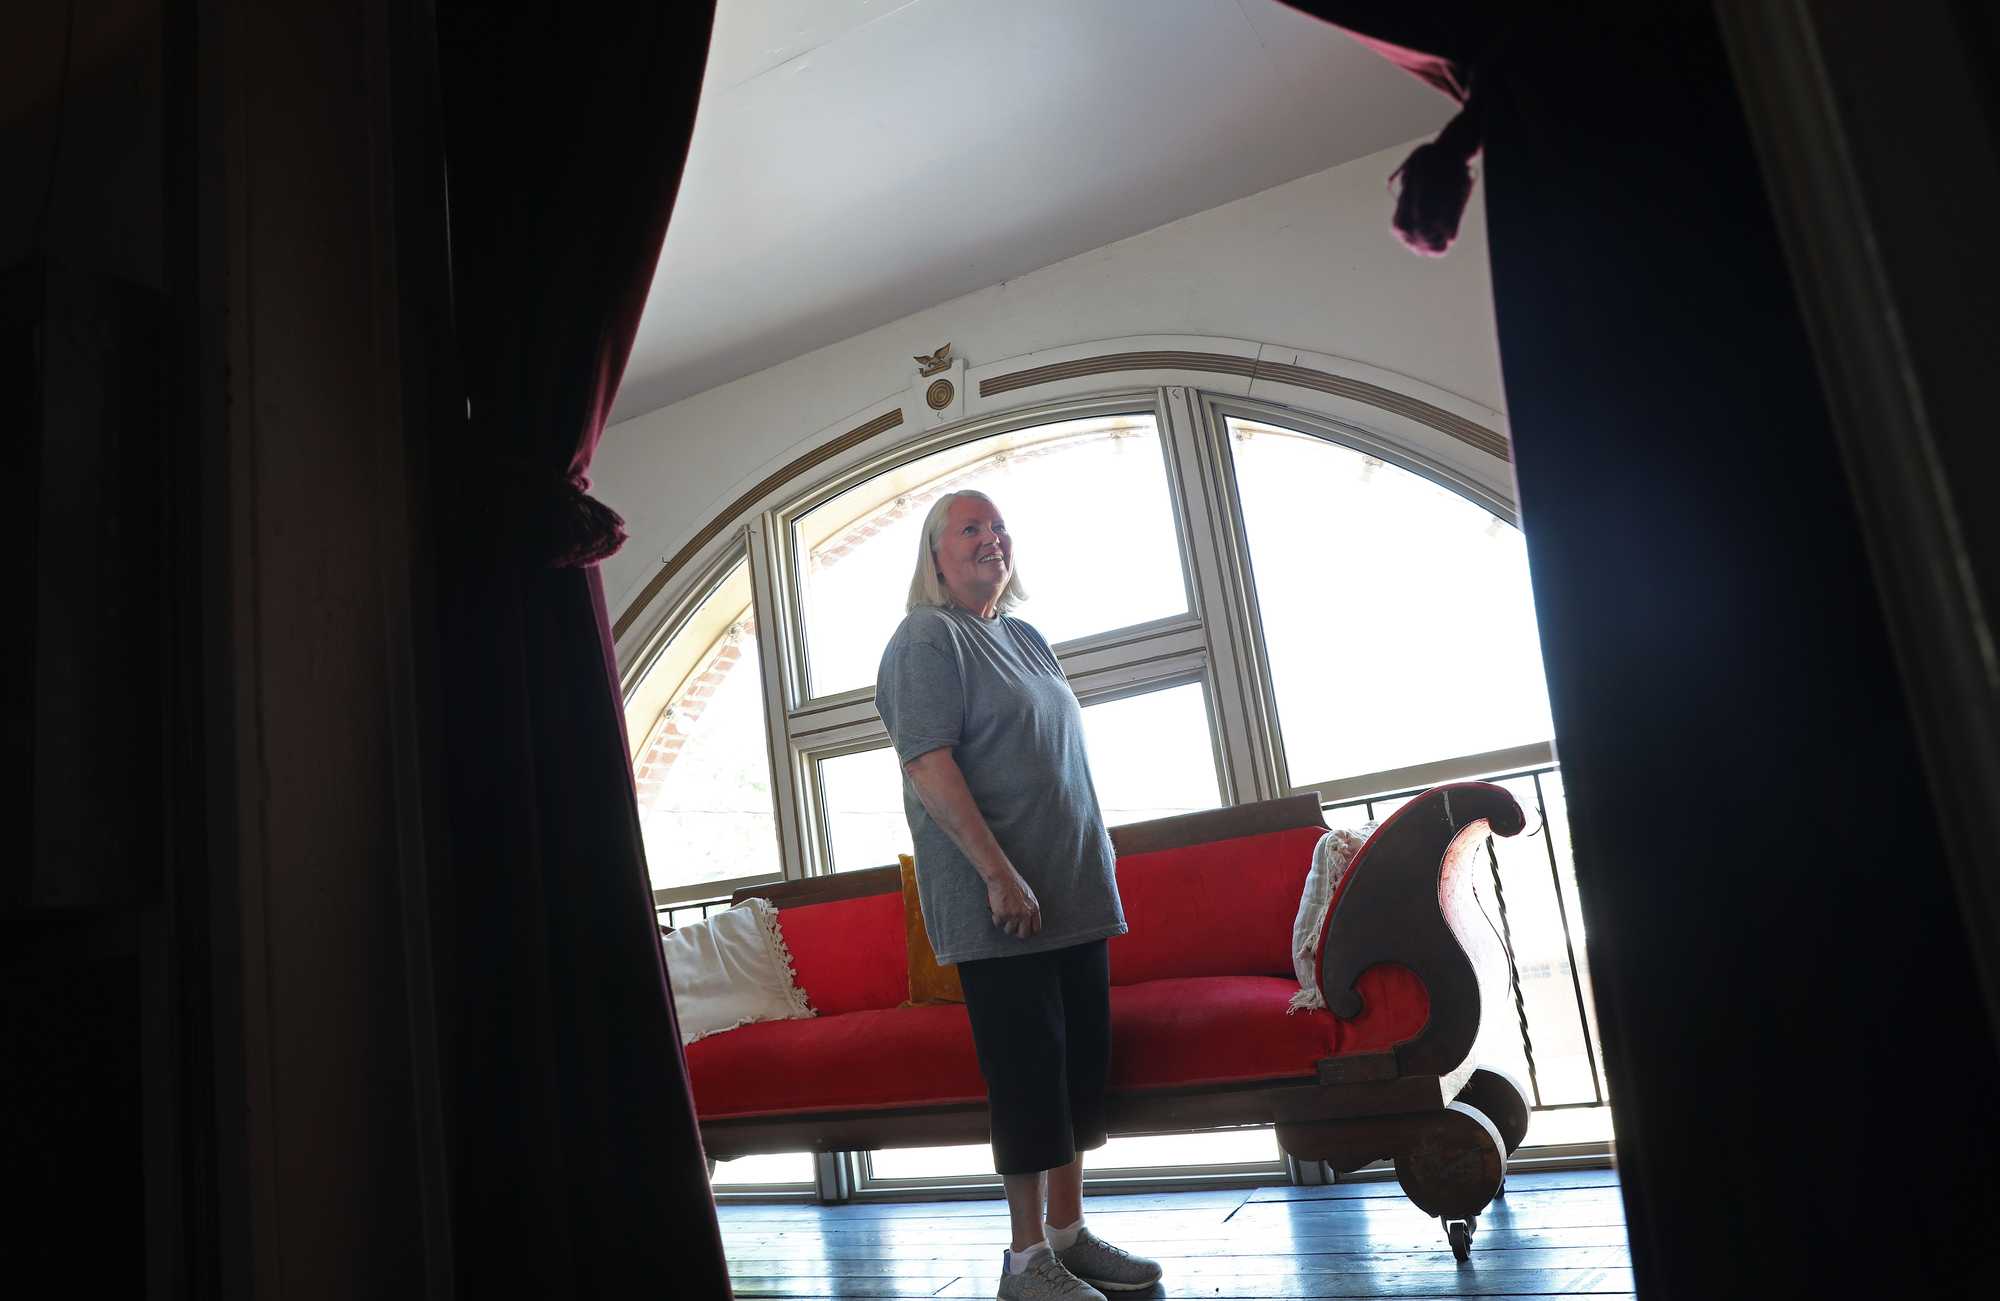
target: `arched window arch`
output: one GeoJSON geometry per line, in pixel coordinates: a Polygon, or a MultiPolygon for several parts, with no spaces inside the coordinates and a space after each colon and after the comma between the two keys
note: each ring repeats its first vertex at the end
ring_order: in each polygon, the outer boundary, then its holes
{"type": "Polygon", "coordinates": [[[1267,418],[1224,415],[1241,540],[1253,581],[1252,625],[1267,681],[1266,698],[1288,787],[1363,792],[1393,788],[1410,769],[1546,744],[1552,734],[1524,544],[1519,532],[1495,507],[1405,461],[1267,418]]]}
{"type": "Polygon", "coordinates": [[[872,686],[880,651],[901,618],[923,518],[933,502],[947,491],[976,490],[991,494],[1007,514],[1035,612],[1027,616],[1054,644],[1187,612],[1189,601],[1157,420],[1142,410],[1039,423],[957,443],[863,478],[796,516],[790,530],[799,569],[800,611],[807,655],[803,694],[820,697],[872,686]],[[1120,552],[1150,556],[1151,564],[1123,564],[1120,552]]]}
{"type": "MultiPolygon", "coordinates": [[[[778,484],[718,542],[738,557],[685,590],[668,635],[655,637],[627,713],[657,898],[668,905],[752,880],[874,867],[907,847],[899,778],[871,695],[877,658],[901,615],[922,516],[940,493],[973,486],[992,494],[1009,519],[1032,600],[1019,611],[1055,644],[1083,704],[1099,789],[1112,822],[1313,788],[1332,799],[1548,758],[1549,730],[1523,552],[1507,504],[1453,461],[1414,445],[1391,412],[1375,430],[1339,413],[1188,388],[1149,388],[1035,404],[911,436],[891,430],[837,471],[778,484]],[[1469,683],[1488,705],[1464,711],[1469,683]]],[[[1499,437],[1482,430],[1469,441],[1498,465],[1499,437]]]]}
{"type": "MultiPolygon", "coordinates": [[[[628,714],[656,900],[663,908],[718,896],[750,881],[876,867],[908,849],[900,776],[872,697],[876,662],[902,612],[923,514],[941,492],[977,486],[1007,515],[1032,599],[1018,613],[1049,636],[1084,707],[1087,747],[1109,822],[1312,790],[1320,792],[1335,826],[1382,816],[1408,791],[1445,780],[1501,774],[1548,832],[1496,845],[1491,874],[1508,878],[1518,1017],[1492,1019],[1487,1055],[1535,1081],[1540,1135],[1552,1121],[1600,1115],[1604,1093],[1589,1018],[1583,935],[1564,906],[1574,893],[1524,548],[1513,514],[1504,438],[1463,416],[1300,365],[1252,367],[1285,380],[1284,401],[1201,387],[1203,372],[1170,373],[1189,359],[1222,371],[1242,359],[1195,353],[1134,353],[1126,371],[1101,358],[1059,361],[982,384],[1011,399],[1030,396],[1028,381],[1110,386],[929,428],[888,412],[761,484],[690,560],[707,568],[661,593],[674,601],[647,639],[627,647],[628,714]]],[[[919,1177],[931,1155],[884,1156],[883,1178],[919,1177]]],[[[1216,1160],[1276,1161],[1253,1134],[1216,1160]]],[[[1185,1143],[1163,1147],[1160,1161],[1187,1161],[1185,1143]]]]}
{"type": "Polygon", "coordinates": [[[627,702],[628,735],[633,744],[634,783],[655,897],[661,901],[727,892],[736,883],[782,876],[767,734],[763,674],[747,558],[732,555],[694,596],[627,702]]]}
{"type": "MultiPolygon", "coordinates": [[[[975,487],[992,495],[1007,516],[1032,600],[1021,612],[1060,648],[1079,649],[1134,638],[1144,642],[1176,628],[1187,645],[1196,620],[1168,451],[1158,415],[1143,399],[1042,420],[1035,415],[912,445],[823,486],[769,517],[780,568],[792,577],[787,615],[796,630],[787,698],[807,818],[802,820],[805,857],[834,872],[877,865],[908,849],[900,778],[871,701],[879,652],[902,617],[925,510],[944,492],[975,487]]],[[[1113,823],[1213,806],[1224,798],[1201,664],[1184,654],[1181,661],[1138,675],[1075,674],[1106,816],[1113,823]]]]}

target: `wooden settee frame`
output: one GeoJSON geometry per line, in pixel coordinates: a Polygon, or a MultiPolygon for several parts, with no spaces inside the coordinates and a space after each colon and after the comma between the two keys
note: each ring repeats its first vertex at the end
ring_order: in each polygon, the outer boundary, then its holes
{"type": "MultiPolygon", "coordinates": [[[[1484,1008],[1503,1006],[1495,934],[1476,896],[1477,857],[1488,833],[1510,836],[1522,831],[1525,817],[1514,799],[1498,786],[1469,782],[1433,787],[1390,816],[1351,867],[1354,874],[1328,924],[1319,974],[1320,988],[1334,1014],[1352,1018],[1363,1006],[1354,983],[1367,967],[1389,961],[1415,971],[1431,996],[1431,1017],[1418,1035],[1390,1050],[1322,1059],[1315,1078],[1110,1093],[1106,1125],[1112,1135],[1161,1134],[1272,1124],[1282,1150],[1302,1161],[1323,1161],[1342,1174],[1387,1158],[1413,1204],[1444,1221],[1453,1252],[1464,1260],[1477,1217],[1502,1188],[1506,1160],[1525,1136],[1529,1107],[1520,1085],[1502,1071],[1476,1066],[1472,1054],[1484,1008]]],[[[713,1161],[771,1152],[858,1150],[987,1142],[991,1131],[984,1103],[702,1120],[700,1132],[713,1161]]],[[[1120,826],[1110,833],[1120,857],[1326,823],[1317,794],[1308,794],[1120,826]]],[[[780,909],[901,891],[899,869],[893,866],[740,889],[731,902],[759,894],[780,909]]]]}

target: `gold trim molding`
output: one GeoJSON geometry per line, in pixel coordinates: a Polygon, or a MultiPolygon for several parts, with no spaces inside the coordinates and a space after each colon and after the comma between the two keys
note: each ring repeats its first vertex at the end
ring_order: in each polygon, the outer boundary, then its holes
{"type": "Polygon", "coordinates": [[[1227,374],[1296,386],[1356,401],[1412,419],[1505,462],[1511,459],[1508,440],[1496,431],[1430,403],[1375,385],[1311,368],[1244,357],[1203,352],[1157,351],[1108,354],[1031,368],[981,380],[979,396],[987,398],[1046,383],[1105,373],[1138,370],[1175,370],[1227,374]]]}
{"type": "MultiPolygon", "coordinates": [[[[1509,441],[1496,431],[1437,406],[1384,387],[1306,367],[1224,354],[1184,351],[1149,351],[1106,354],[1031,368],[981,380],[978,394],[984,399],[1052,382],[1100,374],[1140,370],[1171,370],[1234,375],[1295,386],[1359,402],[1411,419],[1505,462],[1511,460],[1509,441]]],[[[776,488],[881,433],[897,428],[904,422],[900,405],[795,459],[756,484],[719,513],[660,568],[614,623],[614,638],[622,638],[680,571],[723,530],[776,488]]],[[[938,360],[935,355],[916,358],[920,363],[938,360]]],[[[949,354],[949,344],[939,354],[949,354]]]]}

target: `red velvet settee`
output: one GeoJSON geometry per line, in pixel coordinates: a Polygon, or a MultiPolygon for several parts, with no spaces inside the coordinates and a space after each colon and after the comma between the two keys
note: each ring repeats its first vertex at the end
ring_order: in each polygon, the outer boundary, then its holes
{"type": "MultiPolygon", "coordinates": [[[[1297,984],[1290,946],[1300,898],[1324,819],[1312,794],[1115,828],[1118,881],[1130,932],[1110,941],[1113,1023],[1111,1133],[1160,1133],[1270,1124],[1287,1153],[1346,1172],[1392,1157],[1403,1188],[1419,1208],[1442,1219],[1454,1251],[1464,1259],[1476,1217],[1500,1190],[1506,1159],[1525,1135],[1528,1107],[1517,1084],[1471,1060],[1483,1009],[1503,1007],[1505,957],[1474,893],[1477,858],[1486,834],[1516,835],[1524,816],[1505,790],[1479,782],[1432,788],[1387,818],[1353,858],[1322,927],[1318,971],[1329,1010],[1286,1011],[1297,984]]],[[[712,1160],[762,1152],[847,1150],[986,1141],[985,1095],[963,1006],[908,1006],[904,919],[898,871],[891,867],[744,890],[771,899],[815,1018],[753,1024],[696,1041],[685,1050],[705,1144],[712,1160]]]]}

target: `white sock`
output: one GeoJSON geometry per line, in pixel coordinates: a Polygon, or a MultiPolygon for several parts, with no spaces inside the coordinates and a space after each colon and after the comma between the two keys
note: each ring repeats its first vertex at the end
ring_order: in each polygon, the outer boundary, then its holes
{"type": "Polygon", "coordinates": [[[1084,1226],[1085,1220],[1080,1215],[1075,1223],[1065,1228],[1060,1228],[1045,1221],[1045,1234],[1048,1245],[1055,1251],[1063,1251],[1074,1245],[1078,1235],[1084,1226]]]}
{"type": "Polygon", "coordinates": [[[1011,1275],[1022,1274],[1041,1256],[1050,1252],[1050,1248],[1045,1242],[1019,1251],[1009,1249],[1003,1253],[1003,1263],[1005,1272],[1011,1275]]]}

